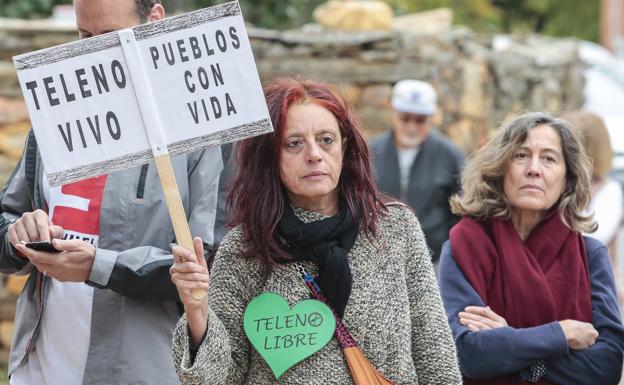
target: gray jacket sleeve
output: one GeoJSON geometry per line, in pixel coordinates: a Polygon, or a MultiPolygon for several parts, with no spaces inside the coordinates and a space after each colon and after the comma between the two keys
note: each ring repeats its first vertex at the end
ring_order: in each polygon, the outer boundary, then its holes
{"type": "MultiPolygon", "coordinates": [[[[137,299],[165,301],[179,301],[178,293],[170,278],[169,269],[173,262],[170,248],[166,250],[151,246],[141,246],[119,252],[102,248],[97,249],[93,267],[87,283],[95,287],[112,290],[121,295],[137,299]]],[[[200,236],[204,242],[205,253],[204,257],[209,260],[213,253],[215,242],[215,228],[216,216],[220,213],[217,209],[217,202],[226,198],[219,191],[219,182],[223,166],[222,154],[219,148],[215,148],[202,151],[199,156],[188,162],[189,211],[187,217],[192,236],[200,236]]],[[[219,223],[226,223],[222,218],[219,223]]]]}
{"type": "Polygon", "coordinates": [[[20,161],[17,165],[8,181],[2,191],[0,191],[0,272],[5,273],[29,273],[33,266],[25,259],[18,256],[15,250],[8,240],[8,226],[20,217],[23,213],[34,211],[31,186],[33,182],[27,182],[26,161],[26,155],[29,149],[36,151],[36,143],[31,132],[26,141],[25,150],[20,161]]]}

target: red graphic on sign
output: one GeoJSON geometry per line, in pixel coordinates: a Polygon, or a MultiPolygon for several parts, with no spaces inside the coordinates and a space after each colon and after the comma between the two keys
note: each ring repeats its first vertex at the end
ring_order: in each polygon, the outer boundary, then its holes
{"type": "Polygon", "coordinates": [[[99,226],[100,212],[105,183],[108,175],[101,176],[65,185],[61,187],[59,196],[55,197],[53,192],[51,199],[53,207],[52,222],[68,230],[84,234],[99,235],[99,226]]]}

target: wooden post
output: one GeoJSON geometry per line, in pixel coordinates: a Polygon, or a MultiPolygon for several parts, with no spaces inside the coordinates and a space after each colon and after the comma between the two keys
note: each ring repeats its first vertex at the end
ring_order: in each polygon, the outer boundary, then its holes
{"type": "MultiPolygon", "coordinates": [[[[175,234],[177,243],[182,246],[191,251],[196,258],[195,263],[205,256],[201,255],[195,255],[191,233],[185,213],[172,165],[169,154],[157,156],[154,158],[163,191],[175,234]]],[[[207,294],[206,290],[200,289],[195,289],[191,292],[194,300],[202,300],[207,294]]]]}
{"type": "Polygon", "coordinates": [[[169,155],[161,155],[154,158],[163,191],[172,222],[177,242],[179,244],[192,251],[194,250],[192,242],[192,238],[188,224],[174,173],[169,155]]]}

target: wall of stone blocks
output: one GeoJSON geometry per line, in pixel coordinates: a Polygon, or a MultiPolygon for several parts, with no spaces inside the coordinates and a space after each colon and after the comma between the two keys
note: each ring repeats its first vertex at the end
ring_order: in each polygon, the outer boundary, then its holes
{"type": "MultiPolygon", "coordinates": [[[[249,34],[261,79],[265,82],[277,76],[296,75],[337,84],[345,96],[352,102],[368,137],[390,128],[388,105],[392,84],[401,79],[408,78],[424,79],[432,83],[439,95],[440,110],[435,119],[438,129],[449,136],[467,153],[477,147],[498,124],[512,113],[530,110],[547,110],[555,113],[561,110],[577,108],[582,105],[583,67],[578,57],[576,40],[570,39],[556,39],[534,36],[505,41],[506,49],[500,49],[500,37],[476,34],[462,27],[436,35],[404,32],[361,32],[351,33],[326,31],[317,26],[306,26],[299,30],[279,31],[249,28],[249,34]]],[[[4,180],[20,152],[24,136],[29,124],[11,57],[15,55],[73,40],[78,36],[72,27],[53,24],[48,21],[28,21],[0,19],[0,183],[4,180]]]]}

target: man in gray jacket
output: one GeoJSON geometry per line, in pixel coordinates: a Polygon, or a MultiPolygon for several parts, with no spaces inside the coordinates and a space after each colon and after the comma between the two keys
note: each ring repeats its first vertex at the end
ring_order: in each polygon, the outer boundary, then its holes
{"type": "MultiPolygon", "coordinates": [[[[10,381],[12,385],[38,384],[89,385],[137,384],[166,385],[179,383],[173,367],[171,351],[171,334],[180,314],[176,287],[170,282],[169,269],[172,263],[171,244],[176,241],[155,166],[151,164],[54,188],[47,185],[33,132],[28,137],[23,157],[0,195],[0,270],[6,273],[31,274],[17,304],[13,341],[9,361],[10,381]],[[32,252],[22,248],[19,243],[51,239],[60,253],[32,252]]],[[[230,146],[222,146],[175,157],[172,162],[191,232],[212,246],[217,242],[215,223],[224,223],[223,218],[218,218],[218,201],[223,201],[221,173],[226,162],[225,153],[230,146]]],[[[158,0],[74,0],[80,38],[92,36],[164,18],[164,9],[158,0]]]]}
{"type": "Polygon", "coordinates": [[[433,116],[437,110],[437,94],[430,84],[417,80],[401,80],[394,85],[391,102],[393,130],[374,138],[370,143],[373,154],[376,179],[380,190],[403,201],[412,207],[420,221],[434,262],[438,261],[442,243],[447,239],[450,227],[456,222],[456,218],[451,214],[448,199],[460,190],[459,177],[464,159],[460,151],[450,140],[431,130],[433,116]]]}

